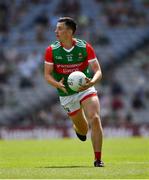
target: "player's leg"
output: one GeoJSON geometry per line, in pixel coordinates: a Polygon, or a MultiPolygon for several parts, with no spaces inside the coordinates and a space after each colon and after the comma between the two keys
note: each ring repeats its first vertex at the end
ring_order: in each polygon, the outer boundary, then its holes
{"type": "Polygon", "coordinates": [[[82,110],[78,96],[80,95],[76,94],[71,96],[65,97],[60,97],[60,100],[61,104],[67,113],[70,119],[72,120],[74,129],[77,135],[80,140],[84,141],[86,140],[86,136],[88,129],[88,122],[85,117],[84,112],[82,110]]]}
{"type": "Polygon", "coordinates": [[[102,166],[103,166],[101,159],[102,143],[103,135],[101,122],[99,114],[100,112],[100,105],[99,101],[98,96],[91,96],[85,99],[81,102],[83,110],[84,110],[85,114],[91,128],[91,135],[92,143],[95,155],[95,160],[100,163],[97,166],[101,167],[102,166]]]}
{"type": "Polygon", "coordinates": [[[78,110],[74,112],[76,113],[70,113],[68,114],[70,119],[73,121],[73,125],[75,132],[76,130],[77,136],[81,139],[79,140],[85,141],[86,139],[86,135],[88,131],[88,123],[84,114],[83,110],[81,108],[78,110]]]}

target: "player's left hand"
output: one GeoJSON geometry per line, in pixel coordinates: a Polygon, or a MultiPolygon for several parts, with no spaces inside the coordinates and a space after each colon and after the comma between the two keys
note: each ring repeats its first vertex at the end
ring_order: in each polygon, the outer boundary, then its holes
{"type": "Polygon", "coordinates": [[[82,86],[79,88],[79,92],[82,91],[83,91],[94,85],[94,84],[91,79],[90,79],[86,77],[86,84],[82,86]]]}

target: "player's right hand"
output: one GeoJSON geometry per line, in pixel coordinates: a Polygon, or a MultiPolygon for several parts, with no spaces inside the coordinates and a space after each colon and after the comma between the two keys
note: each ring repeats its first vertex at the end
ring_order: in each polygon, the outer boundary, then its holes
{"type": "Polygon", "coordinates": [[[59,82],[58,87],[60,89],[65,93],[68,94],[67,90],[66,89],[64,83],[63,85],[64,79],[63,77],[59,82]]]}

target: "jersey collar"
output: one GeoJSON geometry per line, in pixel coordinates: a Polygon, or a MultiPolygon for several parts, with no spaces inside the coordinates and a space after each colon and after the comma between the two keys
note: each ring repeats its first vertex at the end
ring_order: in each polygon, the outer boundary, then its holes
{"type": "Polygon", "coordinates": [[[65,51],[69,52],[73,50],[75,45],[76,45],[76,40],[74,39],[72,39],[72,47],[69,49],[64,48],[63,44],[62,43],[61,41],[60,43],[61,45],[65,51]]]}

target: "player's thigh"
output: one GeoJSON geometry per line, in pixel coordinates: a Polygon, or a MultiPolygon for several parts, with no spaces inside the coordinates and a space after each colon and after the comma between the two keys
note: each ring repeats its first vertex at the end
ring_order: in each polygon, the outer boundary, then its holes
{"type": "Polygon", "coordinates": [[[83,111],[81,107],[75,114],[71,115],[69,115],[69,118],[72,120],[76,127],[80,129],[81,130],[82,129],[86,129],[87,131],[88,127],[88,123],[85,116],[83,111]]]}
{"type": "Polygon", "coordinates": [[[88,98],[81,102],[82,106],[83,109],[86,116],[88,120],[92,119],[97,116],[98,117],[99,117],[100,109],[100,105],[98,96],[92,96],[88,98]]]}

